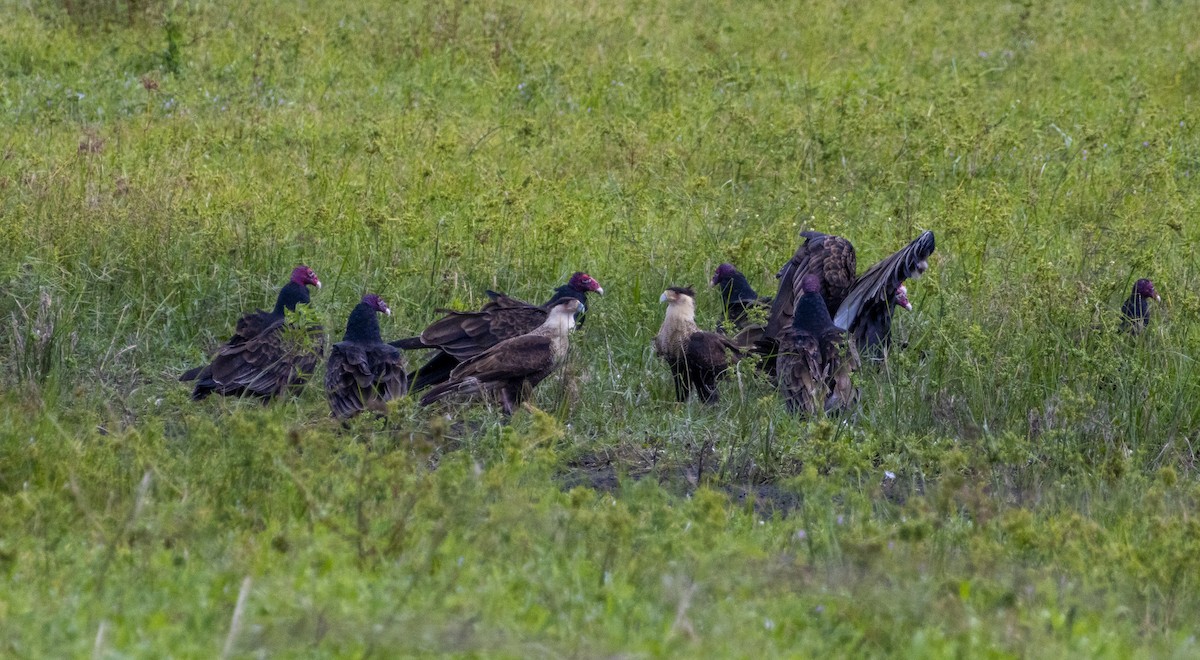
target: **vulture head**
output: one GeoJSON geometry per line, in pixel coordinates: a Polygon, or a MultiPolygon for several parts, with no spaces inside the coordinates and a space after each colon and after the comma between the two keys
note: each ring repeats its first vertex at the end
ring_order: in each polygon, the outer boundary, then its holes
{"type": "Polygon", "coordinates": [[[309,266],[301,265],[295,268],[292,272],[290,281],[298,285],[305,287],[311,285],[319,289],[321,288],[321,283],[314,271],[309,266]]]}
{"type": "Polygon", "coordinates": [[[902,307],[908,311],[912,311],[912,306],[907,297],[907,288],[902,284],[894,291],[892,298],[892,303],[897,306],[902,307]]]}
{"type": "Polygon", "coordinates": [[[1156,291],[1153,283],[1150,279],[1142,278],[1137,281],[1133,288],[1133,295],[1145,298],[1152,298],[1161,303],[1160,295],[1156,291]]]}
{"type": "Polygon", "coordinates": [[[603,289],[596,280],[586,273],[582,272],[576,272],[569,278],[568,285],[573,289],[581,293],[595,292],[599,295],[604,295],[603,289]]]}
{"type": "Polygon", "coordinates": [[[391,316],[391,310],[382,298],[376,294],[366,294],[361,301],[376,312],[391,316]]]}
{"type": "Polygon", "coordinates": [[[710,285],[715,286],[721,285],[733,279],[738,272],[736,268],[730,263],[722,263],[717,268],[711,280],[710,285]]]}

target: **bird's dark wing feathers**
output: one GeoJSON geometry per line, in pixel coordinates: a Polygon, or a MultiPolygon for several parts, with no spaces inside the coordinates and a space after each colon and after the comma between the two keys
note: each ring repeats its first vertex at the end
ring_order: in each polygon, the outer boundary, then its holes
{"type": "Polygon", "coordinates": [[[725,371],[731,363],[730,355],[732,354],[732,362],[736,362],[743,354],[743,350],[729,338],[717,333],[700,331],[693,333],[689,338],[685,348],[684,357],[688,364],[688,368],[720,373],[725,371]]]}
{"type": "Polygon", "coordinates": [[[422,332],[420,341],[429,346],[435,346],[460,359],[470,358],[502,341],[528,333],[542,324],[548,313],[541,308],[525,304],[513,307],[491,307],[494,303],[489,303],[481,312],[454,312],[436,321],[422,332]]]}
{"type": "Polygon", "coordinates": [[[224,393],[247,393],[267,397],[278,395],[289,386],[303,384],[314,369],[324,349],[324,333],[317,325],[308,329],[309,339],[314,345],[297,347],[283,332],[285,323],[283,319],[277,319],[256,336],[222,346],[212,360],[207,377],[217,385],[215,389],[224,393]]]}
{"type": "Polygon", "coordinates": [[[834,323],[840,328],[851,329],[857,321],[862,310],[869,303],[875,302],[887,304],[895,290],[906,280],[917,274],[917,264],[928,259],[935,249],[935,239],[932,231],[926,231],[905,247],[870,267],[857,281],[841,303],[834,315],[834,323]]]}
{"type": "Polygon", "coordinates": [[[846,297],[855,278],[856,258],[852,244],[844,238],[812,231],[807,231],[800,234],[806,239],[778,275],[780,280],[777,294],[773,299],[765,336],[777,339],[783,330],[791,325],[795,303],[801,294],[801,281],[806,274],[817,274],[822,280],[822,296],[833,310],[846,297]]]}
{"type": "Polygon", "coordinates": [[[468,378],[476,378],[482,381],[494,381],[527,378],[552,371],[554,364],[551,339],[536,335],[525,335],[502,342],[475,357],[464,362],[454,369],[450,376],[452,380],[462,380],[468,378]]]}
{"type": "Polygon", "coordinates": [[[859,367],[859,359],[851,341],[846,341],[844,333],[835,329],[818,334],[790,327],[785,330],[780,339],[780,351],[777,363],[779,385],[790,412],[806,414],[846,407],[858,398],[851,379],[851,373],[859,367]]]}
{"type": "Polygon", "coordinates": [[[372,401],[381,403],[403,396],[407,390],[407,380],[403,356],[399,350],[386,344],[363,345],[355,342],[341,342],[333,346],[327,366],[325,381],[327,396],[334,415],[340,418],[349,417],[365,409],[372,401]]]}

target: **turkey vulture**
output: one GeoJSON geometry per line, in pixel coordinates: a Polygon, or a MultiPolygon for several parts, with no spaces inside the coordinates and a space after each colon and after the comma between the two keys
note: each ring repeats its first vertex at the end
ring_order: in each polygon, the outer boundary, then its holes
{"type": "Polygon", "coordinates": [[[1161,303],[1161,299],[1155,288],[1153,282],[1149,279],[1142,278],[1138,280],[1134,285],[1130,296],[1123,304],[1121,309],[1122,317],[1121,329],[1134,335],[1139,334],[1150,324],[1150,312],[1148,300],[1152,298],[1161,303]]]}
{"type": "Polygon", "coordinates": [[[717,381],[731,365],[744,356],[742,349],[732,340],[721,334],[699,330],[695,320],[695,293],[690,287],[670,287],[661,294],[660,301],[668,305],[663,323],[654,341],[654,349],[667,363],[671,370],[678,402],[686,402],[694,387],[703,403],[715,404],[718,400],[717,381]]]}
{"type": "Polygon", "coordinates": [[[285,321],[285,311],[295,311],[297,304],[311,302],[307,286],[322,287],[312,268],[301,265],[293,270],[290,281],[280,289],[274,309],[269,312],[261,310],[244,315],[237,323],[235,334],[219,348],[209,364],[194,368],[181,375],[180,381],[196,381],[191,399],[201,400],[213,393],[229,396],[256,395],[266,401],[282,393],[285,388],[300,389],[308,379],[324,351],[325,337],[321,326],[311,326],[303,330],[289,326],[285,321]]]}
{"type": "Polygon", "coordinates": [[[745,276],[730,263],[723,263],[717,268],[711,281],[711,286],[719,286],[726,319],[732,322],[737,330],[743,330],[752,323],[766,318],[771,302],[771,297],[760,297],[751,286],[745,276]]]}
{"type": "Polygon", "coordinates": [[[403,396],[407,390],[406,364],[400,350],[382,341],[377,313],[391,315],[391,310],[377,294],[366,294],[350,314],[342,341],[333,345],[327,364],[325,382],[327,397],[334,416],[343,419],[349,418],[368,408],[379,411],[387,401],[403,396]]]}
{"type": "Polygon", "coordinates": [[[575,300],[579,302],[580,317],[577,322],[582,323],[587,293],[592,292],[603,295],[603,290],[597,281],[586,273],[575,272],[567,284],[557,288],[545,305],[538,306],[492,291],[486,293],[492,299],[477,312],[448,311],[445,316],[431,324],[419,336],[390,342],[394,346],[407,350],[426,348],[437,349],[429,360],[418,369],[412,382],[412,390],[421,390],[445,381],[457,365],[504,340],[529,333],[544,323],[552,306],[564,300],[575,300]]]}
{"type": "Polygon", "coordinates": [[[780,285],[772,306],[765,335],[777,341],[780,335],[790,324],[797,300],[801,295],[801,282],[806,275],[817,275],[821,294],[835,325],[851,333],[859,350],[874,351],[886,348],[890,341],[891,318],[901,285],[907,280],[921,276],[928,269],[928,258],[935,250],[935,241],[933,231],[925,231],[907,246],[872,266],[860,276],[856,276],[856,257],[852,244],[844,238],[808,230],[801,235],[806,239],[779,273],[780,285]]]}
{"type": "Polygon", "coordinates": [[[833,323],[826,303],[821,294],[822,283],[819,274],[808,274],[801,279],[801,294],[794,307],[790,326],[780,333],[777,366],[779,385],[789,411],[795,413],[812,414],[820,410],[828,411],[850,405],[858,395],[849,378],[859,361],[852,342],[845,341],[845,332],[833,323]]]}
{"type": "Polygon", "coordinates": [[[543,322],[528,333],[506,339],[465,360],[452,369],[447,381],[433,386],[420,400],[421,405],[426,406],[454,394],[493,394],[498,396],[505,415],[511,416],[513,409],[528,397],[534,387],[552,373],[564,360],[568,347],[568,332],[575,327],[575,315],[585,308],[577,298],[569,297],[550,307],[543,322]]]}

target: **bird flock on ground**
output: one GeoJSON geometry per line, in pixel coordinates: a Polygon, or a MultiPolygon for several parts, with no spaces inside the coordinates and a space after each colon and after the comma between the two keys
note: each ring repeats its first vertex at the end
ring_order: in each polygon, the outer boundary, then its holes
{"type": "MultiPolygon", "coordinates": [[[[718,382],[735,363],[751,357],[780,392],[789,411],[804,415],[835,412],[853,406],[858,396],[851,377],[864,360],[885,360],[891,345],[891,320],[896,306],[912,311],[906,282],[925,274],[936,245],[930,230],[858,275],[854,247],[846,238],[810,231],[800,234],[804,240],[778,274],[778,291],[774,297],[760,297],[740,271],[727,262],[717,267],[710,284],[720,292],[724,317],[713,332],[700,329],[695,317],[696,293],[691,287],[671,286],[659,298],[668,308],[652,347],[670,369],[677,400],[685,403],[693,393],[705,404],[718,402],[718,382]]],[[[588,293],[604,294],[599,282],[578,271],[541,306],[488,290],[489,301],[479,311],[447,311],[417,336],[384,342],[377,315],[392,315],[389,306],[377,294],[367,293],[349,314],[342,340],[328,349],[324,386],[333,417],[346,420],[366,410],[384,414],[387,402],[419,391],[423,407],[448,399],[478,398],[498,403],[507,417],[529,397],[534,387],[561,366],[567,356],[569,331],[585,320],[588,293]],[[429,351],[421,366],[409,372],[405,351],[429,351]]],[[[265,403],[286,392],[298,392],[310,378],[328,348],[323,327],[299,324],[286,313],[310,302],[309,286],[322,288],[312,268],[296,266],[271,311],[256,310],[239,318],[233,336],[217,349],[208,363],[182,373],[180,381],[194,381],[193,400],[214,394],[257,397],[265,403]]],[[[1137,335],[1150,323],[1149,299],[1161,300],[1150,279],[1139,279],[1121,309],[1123,330],[1137,335]]]]}

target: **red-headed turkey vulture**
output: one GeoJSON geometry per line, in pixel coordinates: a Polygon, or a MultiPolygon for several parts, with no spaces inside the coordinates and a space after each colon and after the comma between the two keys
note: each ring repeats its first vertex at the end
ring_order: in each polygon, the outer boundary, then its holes
{"type": "Polygon", "coordinates": [[[851,374],[858,365],[858,359],[852,343],[846,341],[845,332],[834,324],[821,293],[821,280],[817,274],[808,274],[801,279],[801,294],[794,307],[790,325],[780,333],[777,366],[779,385],[789,411],[795,413],[812,414],[820,410],[828,411],[849,406],[858,397],[851,381],[851,374]]]}
{"type": "Polygon", "coordinates": [[[1162,301],[1155,288],[1153,282],[1149,279],[1142,278],[1134,284],[1131,295],[1126,299],[1121,308],[1122,318],[1121,329],[1135,335],[1144,331],[1150,322],[1150,310],[1148,300],[1152,298],[1158,302],[1162,301]]]}
{"type": "Polygon", "coordinates": [[[771,305],[771,297],[760,297],[743,274],[730,263],[722,263],[717,268],[710,284],[719,288],[726,320],[731,321],[737,330],[742,330],[752,323],[760,323],[766,319],[771,305]]]}
{"type": "Polygon", "coordinates": [[[407,350],[426,348],[437,349],[427,362],[418,369],[412,382],[412,390],[418,391],[446,381],[452,371],[460,362],[477,355],[502,341],[529,333],[545,322],[552,307],[564,300],[578,300],[581,312],[577,322],[582,323],[587,294],[592,291],[603,296],[603,289],[595,279],[584,272],[574,273],[568,283],[556,289],[553,296],[544,305],[538,306],[492,291],[487,292],[491,300],[476,312],[447,311],[446,315],[431,324],[419,336],[390,342],[394,346],[407,350]]]}
{"type": "Polygon", "coordinates": [[[695,295],[693,289],[686,287],[670,287],[660,295],[660,301],[668,304],[664,320],[654,341],[655,350],[667,363],[671,370],[678,402],[687,402],[693,388],[703,402],[712,404],[718,401],[717,380],[744,355],[741,349],[729,338],[721,334],[699,330],[695,320],[695,295]]]}
{"type": "Polygon", "coordinates": [[[368,408],[381,412],[387,409],[382,405],[390,400],[403,396],[407,391],[406,363],[400,350],[382,341],[377,313],[391,315],[391,310],[377,294],[366,294],[350,314],[342,341],[333,345],[326,367],[325,383],[326,393],[333,415],[343,419],[351,417],[368,408]]]}
{"type": "MultiPolygon", "coordinates": [[[[780,285],[772,306],[766,332],[767,337],[778,340],[780,333],[790,326],[796,303],[801,294],[801,282],[806,275],[817,275],[821,294],[835,325],[849,331],[860,351],[881,351],[889,345],[893,307],[901,304],[900,288],[906,280],[917,278],[927,270],[929,257],[935,250],[934,232],[926,231],[907,246],[872,266],[860,276],[856,276],[856,256],[852,244],[844,238],[813,231],[802,232],[805,241],[779,273],[780,285]]],[[[907,290],[902,300],[907,301],[907,290]]]]}
{"type": "Polygon", "coordinates": [[[269,312],[261,310],[244,315],[237,323],[235,334],[219,348],[209,364],[189,370],[180,377],[181,381],[197,381],[191,398],[198,401],[213,393],[229,396],[256,396],[268,400],[280,394],[287,388],[297,390],[304,385],[324,352],[325,340],[323,329],[315,325],[304,328],[291,327],[285,320],[285,311],[295,311],[297,304],[311,302],[307,286],[322,287],[313,269],[302,265],[293,270],[290,281],[280,289],[274,309],[269,312]]]}
{"type": "Polygon", "coordinates": [[[511,415],[514,408],[527,398],[535,386],[547,377],[563,362],[568,350],[568,333],[575,325],[575,315],[584,310],[584,306],[577,298],[569,297],[551,306],[542,324],[526,334],[506,339],[454,367],[446,382],[433,386],[422,398],[420,403],[427,406],[448,396],[458,394],[483,394],[497,396],[506,415],[511,415]]]}

